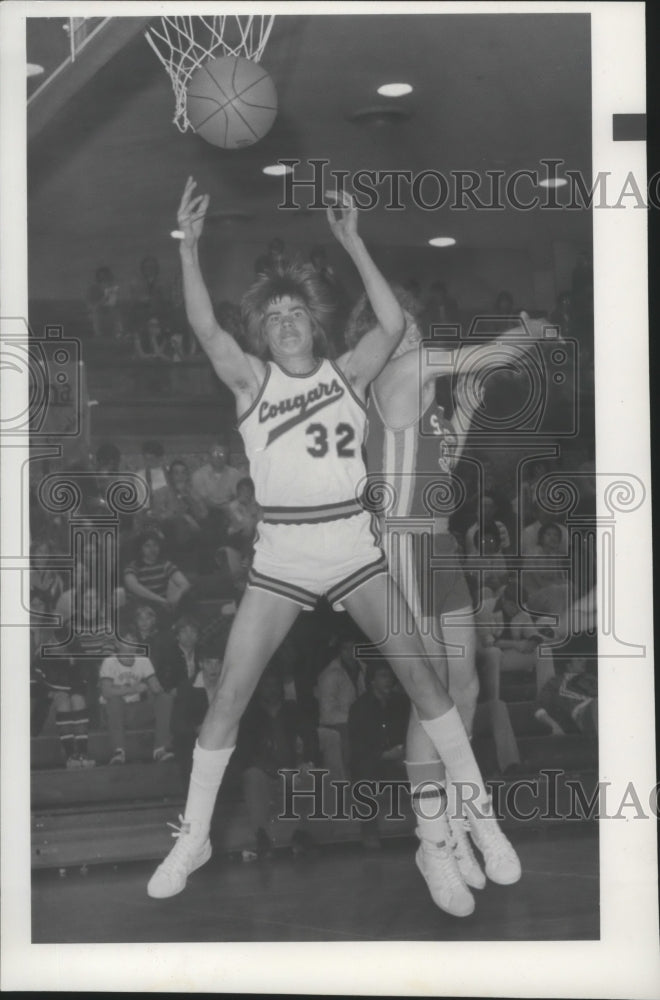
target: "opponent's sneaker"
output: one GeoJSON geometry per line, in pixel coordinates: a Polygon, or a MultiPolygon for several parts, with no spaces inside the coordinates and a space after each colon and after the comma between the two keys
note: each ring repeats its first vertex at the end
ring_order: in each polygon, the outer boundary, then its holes
{"type": "Polygon", "coordinates": [[[451,846],[460,873],[464,881],[469,887],[480,890],[486,887],[486,878],[476,858],[469,838],[467,820],[463,817],[449,817],[449,823],[451,835],[451,846]]]}
{"type": "Polygon", "coordinates": [[[426,882],[433,900],[439,908],[453,916],[460,917],[468,916],[475,910],[475,902],[460,873],[449,840],[435,843],[422,838],[418,829],[417,834],[420,839],[420,844],[415,857],[416,864],[426,882]]]}
{"type": "Polygon", "coordinates": [[[208,837],[203,839],[191,833],[191,824],[184,822],[183,817],[179,816],[180,827],[168,822],[174,831],[172,836],[178,840],[168,855],[155,871],[148,884],[147,892],[150,897],[160,899],[171,897],[181,892],[185,887],[189,875],[203,865],[211,858],[212,850],[208,837]]]}
{"type": "Polygon", "coordinates": [[[513,847],[500,828],[496,819],[492,813],[492,807],[489,799],[486,814],[477,815],[471,814],[469,818],[469,826],[472,839],[483,855],[486,875],[492,881],[498,884],[507,885],[513,884],[520,880],[522,873],[520,861],[513,847]]]}

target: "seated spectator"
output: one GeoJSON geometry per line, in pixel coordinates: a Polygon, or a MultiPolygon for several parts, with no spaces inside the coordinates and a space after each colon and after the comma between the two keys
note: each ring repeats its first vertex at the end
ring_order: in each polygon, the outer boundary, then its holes
{"type": "Polygon", "coordinates": [[[47,611],[51,611],[56,605],[64,591],[64,582],[61,574],[56,570],[47,567],[47,560],[53,553],[52,545],[47,539],[33,541],[30,550],[31,567],[30,572],[30,593],[40,595],[47,611]]]}
{"type": "Polygon", "coordinates": [[[477,626],[477,663],[482,687],[487,701],[500,701],[501,673],[513,671],[526,671],[535,677],[537,693],[553,672],[552,657],[539,655],[539,647],[547,641],[528,612],[520,608],[518,587],[510,582],[492,607],[484,606],[475,614],[477,626]]]}
{"type": "Polygon", "coordinates": [[[348,733],[349,710],[356,700],[366,692],[366,669],[354,654],[355,645],[360,641],[357,632],[344,635],[338,643],[337,654],[319,674],[316,686],[316,695],[319,706],[319,737],[324,764],[331,773],[333,778],[341,780],[345,778],[349,770],[350,755],[348,733]],[[333,732],[338,739],[332,739],[333,732]]]}
{"type": "Polygon", "coordinates": [[[171,309],[171,291],[162,281],[160,277],[160,266],[158,260],[153,256],[145,256],[140,264],[140,273],[138,277],[131,285],[131,312],[132,322],[135,327],[139,327],[150,317],[157,317],[162,320],[167,317],[171,309]]]}
{"type": "Polygon", "coordinates": [[[257,524],[260,517],[260,509],[255,498],[255,489],[253,481],[248,477],[238,481],[236,489],[236,499],[231,501],[228,508],[229,519],[228,534],[228,545],[246,557],[250,556],[252,551],[257,528],[257,524]]]}
{"type": "Polygon", "coordinates": [[[198,545],[202,526],[206,516],[206,506],[192,486],[188,465],[181,459],[172,462],[167,473],[167,483],[152,492],[150,510],[152,519],[162,531],[169,549],[180,563],[187,562],[192,570],[197,568],[198,545]]]}
{"type": "Polygon", "coordinates": [[[533,555],[543,551],[542,543],[539,534],[547,525],[553,525],[559,530],[560,538],[555,555],[568,555],[568,532],[565,526],[554,519],[554,515],[546,510],[536,501],[533,507],[534,520],[524,528],[521,537],[521,555],[533,555]]]}
{"type": "Polygon", "coordinates": [[[187,360],[195,354],[194,346],[195,340],[178,329],[165,334],[161,349],[161,354],[164,359],[173,363],[179,363],[187,360]]]}
{"type": "Polygon", "coordinates": [[[548,727],[552,735],[563,735],[577,732],[596,737],[598,730],[598,702],[597,661],[591,657],[577,655],[569,659],[558,662],[556,675],[550,678],[539,693],[535,715],[537,720],[548,727]]]}
{"type": "MultiPolygon", "coordinates": [[[[291,781],[291,775],[281,775],[279,771],[299,769],[304,771],[313,766],[318,757],[318,749],[313,726],[300,712],[295,702],[285,700],[283,685],[278,673],[271,668],[264,673],[240,724],[236,749],[237,761],[242,770],[242,785],[256,855],[267,855],[273,845],[268,830],[271,820],[281,813],[285,794],[285,784],[291,781]]],[[[300,849],[310,845],[310,835],[298,827],[294,834],[293,846],[300,849]]]]}
{"type": "Polygon", "coordinates": [[[152,658],[158,679],[164,690],[168,692],[178,690],[179,686],[193,681],[201,666],[198,652],[199,626],[196,620],[188,615],[183,615],[177,619],[172,628],[158,638],[154,645],[154,652],[152,658]]]}
{"type": "Polygon", "coordinates": [[[31,733],[36,736],[42,729],[50,710],[50,705],[54,705],[56,726],[66,768],[75,769],[95,767],[95,761],[88,757],[88,741],[89,721],[86,704],[84,666],[76,654],[81,651],[77,644],[68,643],[66,656],[42,655],[45,647],[63,644],[68,637],[69,629],[45,627],[38,622],[46,609],[42,597],[35,593],[31,597],[30,658],[31,690],[31,733]]]}
{"type": "Polygon", "coordinates": [[[480,525],[478,506],[475,510],[475,519],[465,534],[465,570],[472,587],[478,589],[478,582],[482,582],[494,592],[498,592],[509,576],[505,556],[510,547],[510,538],[505,524],[495,517],[495,501],[491,495],[484,495],[482,505],[482,520],[480,525]],[[479,569],[474,570],[470,569],[470,561],[474,556],[479,556],[479,569]]]}
{"type": "Polygon", "coordinates": [[[143,443],[142,449],[143,466],[136,471],[146,483],[150,493],[149,510],[154,493],[168,485],[167,472],[165,464],[164,449],[159,441],[151,440],[143,443]]]}
{"type": "Polygon", "coordinates": [[[238,470],[228,464],[228,457],[229,453],[227,445],[222,442],[214,442],[211,446],[209,453],[209,460],[195,471],[192,476],[192,486],[211,512],[218,511],[228,517],[229,505],[236,497],[237,486],[242,477],[238,470]]]}
{"type": "Polygon", "coordinates": [[[138,642],[148,647],[147,657],[151,658],[160,636],[159,621],[157,613],[149,603],[137,603],[132,610],[132,622],[129,626],[130,632],[135,632],[138,642]]]}
{"type": "Polygon", "coordinates": [[[134,339],[134,352],[136,358],[145,359],[166,359],[165,346],[169,333],[163,326],[161,319],[157,316],[150,316],[136,328],[134,339]]]}
{"type": "Polygon", "coordinates": [[[96,269],[94,283],[89,290],[87,299],[94,337],[115,340],[122,340],[124,336],[124,325],[122,317],[120,301],[120,288],[114,277],[112,270],[106,266],[102,266],[96,269]]]}
{"type": "Polygon", "coordinates": [[[184,781],[187,786],[192,768],[194,746],[210,702],[214,694],[221,672],[228,630],[216,634],[206,639],[196,647],[197,631],[193,637],[194,625],[188,620],[180,620],[177,631],[177,644],[181,655],[166,662],[164,669],[170,672],[164,679],[175,688],[175,693],[171,721],[172,747],[184,781]],[[196,669],[191,673],[193,664],[196,669]]]}
{"type": "Polygon", "coordinates": [[[552,564],[561,556],[562,534],[560,525],[552,522],[544,524],[539,530],[538,537],[539,543],[535,552],[527,555],[526,562],[531,563],[533,568],[522,570],[521,579],[528,606],[532,612],[539,614],[563,614],[569,602],[570,581],[568,568],[552,564]],[[544,557],[548,559],[547,567],[539,564],[544,557]]]}
{"type": "MultiPolygon", "coordinates": [[[[404,753],[410,706],[407,698],[400,690],[390,666],[384,662],[380,662],[369,668],[368,690],[358,697],[349,710],[348,726],[350,753],[350,769],[353,782],[364,780],[375,781],[398,778],[405,780],[404,753]]],[[[368,848],[377,848],[380,844],[378,833],[378,822],[376,818],[361,822],[361,833],[364,846],[368,848]]]]}
{"type": "Polygon", "coordinates": [[[190,586],[189,582],[175,564],[165,558],[162,552],[162,537],[149,529],[138,537],[136,545],[136,558],[124,569],[124,583],[128,598],[148,602],[162,617],[171,613],[190,586]]]}
{"type": "Polygon", "coordinates": [[[109,763],[113,765],[126,764],[125,728],[155,723],[155,732],[153,758],[154,762],[164,762],[173,758],[173,753],[167,749],[170,739],[170,722],[173,700],[171,695],[164,692],[157,678],[151,660],[146,657],[134,656],[131,646],[138,642],[137,633],[128,631],[124,642],[117,642],[115,655],[104,658],[100,671],[101,701],[105,708],[113,751],[109,763]]]}

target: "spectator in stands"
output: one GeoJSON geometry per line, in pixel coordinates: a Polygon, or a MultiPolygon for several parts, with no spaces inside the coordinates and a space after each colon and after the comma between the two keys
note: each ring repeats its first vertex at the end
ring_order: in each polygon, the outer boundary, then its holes
{"type": "Polygon", "coordinates": [[[562,526],[552,521],[542,525],[538,533],[538,544],[536,550],[526,555],[526,563],[531,564],[531,568],[525,569],[521,575],[521,580],[526,598],[527,605],[533,612],[547,614],[562,614],[569,603],[569,594],[570,584],[569,571],[566,566],[556,565],[557,560],[562,554],[561,550],[563,539],[562,526]],[[547,559],[547,566],[540,564],[547,559]]]}
{"type": "Polygon", "coordinates": [[[243,477],[240,472],[228,463],[229,448],[225,442],[214,441],[209,449],[209,460],[192,474],[192,487],[205,503],[208,513],[204,531],[204,542],[206,550],[214,554],[219,545],[226,545],[229,516],[229,505],[236,497],[236,490],[238,483],[243,477]]]}
{"type": "Polygon", "coordinates": [[[171,651],[170,658],[163,659],[165,673],[164,681],[173,685],[175,692],[171,721],[172,747],[184,781],[187,786],[192,768],[193,750],[198,733],[220,677],[228,630],[217,633],[197,645],[198,631],[191,619],[181,619],[176,628],[176,646],[171,651]]]}
{"type": "Polygon", "coordinates": [[[37,539],[31,544],[30,551],[31,566],[30,573],[30,589],[31,593],[40,595],[47,611],[51,611],[56,605],[64,591],[64,582],[62,576],[58,571],[48,567],[47,562],[53,553],[52,546],[47,539],[37,539]]]}
{"type": "Polygon", "coordinates": [[[149,517],[152,524],[156,525],[163,535],[168,548],[174,559],[186,569],[196,571],[198,564],[198,552],[200,535],[206,515],[206,504],[192,487],[188,465],[181,459],[172,462],[167,473],[166,484],[152,492],[149,517]]]}
{"type": "Polygon", "coordinates": [[[584,656],[575,656],[568,660],[559,662],[556,675],[549,679],[539,693],[535,715],[538,721],[550,728],[551,735],[561,735],[580,732],[586,735],[596,736],[598,732],[598,705],[597,660],[584,656]]]}
{"type": "Polygon", "coordinates": [[[568,532],[565,526],[555,520],[555,516],[544,508],[537,500],[533,505],[534,520],[524,528],[521,537],[521,555],[536,555],[544,551],[540,538],[540,533],[545,526],[553,524],[560,534],[556,555],[568,555],[568,532]]]}
{"type": "Polygon", "coordinates": [[[160,535],[151,530],[147,530],[137,538],[136,557],[124,570],[124,583],[128,597],[149,602],[162,618],[163,614],[168,615],[177,605],[183,595],[190,587],[189,581],[174,563],[165,558],[162,552],[162,540],[160,535]]]}
{"type": "Polygon", "coordinates": [[[134,327],[141,327],[149,317],[157,317],[162,320],[167,317],[171,309],[171,292],[161,280],[159,261],[153,256],[147,256],[140,262],[140,276],[131,284],[131,308],[134,327]]]}
{"type": "Polygon", "coordinates": [[[181,686],[192,682],[201,666],[198,653],[199,627],[197,620],[188,615],[182,615],[175,622],[171,629],[159,637],[155,645],[153,660],[157,676],[164,690],[168,692],[177,690],[181,686]]]}
{"type": "Polygon", "coordinates": [[[420,324],[422,329],[430,334],[432,325],[450,324],[458,322],[459,318],[458,304],[449,294],[445,282],[441,280],[435,280],[430,287],[430,293],[420,318],[420,324]]]}
{"type": "Polygon", "coordinates": [[[138,603],[133,610],[133,621],[130,629],[135,632],[139,643],[149,646],[149,651],[147,654],[151,659],[152,651],[159,637],[158,617],[153,607],[150,604],[146,603],[138,603]]]}
{"type": "Polygon", "coordinates": [[[238,481],[236,489],[236,498],[230,502],[228,509],[229,516],[228,537],[228,545],[245,558],[250,558],[256,533],[258,521],[260,517],[260,510],[255,498],[255,487],[251,478],[247,477],[238,481]]]}
{"type": "MultiPolygon", "coordinates": [[[[375,781],[399,778],[406,780],[404,763],[406,734],[411,703],[401,691],[389,664],[380,661],[369,669],[368,689],[350,706],[348,724],[350,755],[350,771],[353,782],[364,780],[375,781]]],[[[378,833],[378,822],[377,818],[361,821],[361,833],[363,845],[369,849],[378,848],[380,844],[378,833]]]]}
{"type": "Polygon", "coordinates": [[[475,519],[467,531],[465,537],[465,570],[472,588],[476,587],[475,576],[488,586],[493,593],[497,593],[505,583],[508,573],[505,555],[510,549],[510,537],[504,522],[496,518],[496,510],[495,501],[492,495],[484,495],[482,502],[481,524],[480,524],[478,503],[474,512],[475,519]],[[479,557],[479,569],[475,571],[470,568],[471,557],[479,557]]]}
{"type": "Polygon", "coordinates": [[[111,765],[126,764],[125,727],[155,723],[153,761],[159,763],[172,759],[174,755],[168,748],[170,740],[170,723],[173,700],[172,695],[164,692],[157,678],[150,658],[133,655],[132,648],[138,640],[136,632],[127,632],[124,642],[117,642],[115,655],[104,658],[100,671],[101,700],[105,707],[112,748],[111,765]]]}
{"type": "Polygon", "coordinates": [[[356,633],[350,632],[340,638],[336,654],[319,674],[316,687],[316,695],[319,706],[319,737],[324,764],[334,777],[341,780],[345,778],[349,770],[350,754],[348,732],[349,710],[356,700],[367,691],[366,669],[354,654],[355,646],[360,640],[356,633]]]}
{"type": "Polygon", "coordinates": [[[180,330],[175,330],[165,335],[162,351],[162,356],[168,361],[174,363],[179,363],[187,360],[194,354],[193,345],[197,342],[188,336],[180,330]]]}
{"type": "Polygon", "coordinates": [[[88,757],[88,742],[89,720],[86,703],[84,667],[79,657],[82,648],[74,641],[67,644],[66,654],[56,656],[43,654],[46,647],[60,645],[68,638],[68,629],[45,627],[39,624],[39,619],[46,609],[43,600],[37,593],[31,597],[31,620],[30,637],[31,659],[31,676],[37,683],[38,704],[34,706],[36,716],[30,713],[36,734],[41,729],[50,709],[49,701],[54,705],[57,730],[60,744],[67,769],[77,769],[94,767],[96,762],[88,757]]]}
{"type": "Polygon", "coordinates": [[[142,448],[143,467],[138,470],[138,474],[145,480],[149,489],[152,493],[159,489],[166,487],[168,483],[164,457],[164,448],[160,441],[150,440],[143,443],[142,448]]]}
{"type": "Polygon", "coordinates": [[[166,360],[165,345],[170,332],[164,326],[159,316],[149,316],[135,329],[134,344],[135,358],[166,360]]]}
{"type": "MultiPolygon", "coordinates": [[[[282,681],[278,673],[270,667],[263,675],[240,723],[236,749],[238,765],[242,768],[243,792],[257,855],[267,855],[273,845],[268,830],[270,823],[282,810],[286,782],[291,781],[291,775],[280,776],[280,771],[295,769],[307,770],[314,765],[318,752],[313,726],[299,711],[296,703],[285,700],[282,681]]],[[[311,839],[306,831],[299,829],[294,832],[293,847],[299,851],[311,846],[311,839]]]]}
{"type": "Polygon", "coordinates": [[[535,679],[537,693],[553,672],[552,657],[539,655],[539,648],[548,638],[544,636],[527,611],[520,608],[519,589],[515,583],[509,583],[490,610],[486,605],[476,612],[478,642],[477,663],[481,680],[490,700],[500,701],[500,682],[502,673],[510,671],[526,671],[535,679]]]}
{"type": "Polygon", "coordinates": [[[122,340],[124,336],[124,325],[121,312],[120,297],[120,288],[111,269],[106,266],[100,266],[95,272],[95,280],[88,293],[87,299],[94,337],[115,340],[122,340]]]}

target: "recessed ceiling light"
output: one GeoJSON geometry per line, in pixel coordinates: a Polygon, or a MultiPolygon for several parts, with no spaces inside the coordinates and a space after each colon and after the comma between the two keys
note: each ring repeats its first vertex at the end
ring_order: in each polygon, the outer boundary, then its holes
{"type": "Polygon", "coordinates": [[[439,236],[440,237],[435,237],[428,240],[429,245],[436,247],[447,247],[452,246],[456,244],[456,239],[451,237],[439,236]]]}
{"type": "Polygon", "coordinates": [[[27,77],[31,77],[41,75],[44,71],[44,67],[38,64],[27,63],[26,67],[26,71],[27,77]]]}
{"type": "Polygon", "coordinates": [[[292,172],[292,167],[281,163],[276,163],[274,164],[268,165],[262,168],[263,173],[269,176],[282,176],[292,172]]]}
{"type": "Polygon", "coordinates": [[[383,96],[390,97],[399,97],[407,95],[413,91],[413,87],[406,83],[387,83],[377,88],[377,93],[383,96]]]}
{"type": "Polygon", "coordinates": [[[558,177],[552,177],[540,180],[538,185],[547,188],[556,188],[561,187],[567,184],[568,182],[566,178],[558,177]]]}

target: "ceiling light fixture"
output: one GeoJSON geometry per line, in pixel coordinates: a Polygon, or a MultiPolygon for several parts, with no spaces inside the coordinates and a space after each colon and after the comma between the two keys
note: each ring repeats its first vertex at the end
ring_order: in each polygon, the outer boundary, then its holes
{"type": "Polygon", "coordinates": [[[44,67],[38,64],[31,63],[27,63],[26,67],[26,71],[27,77],[32,77],[40,75],[44,72],[44,67]]]}
{"type": "Polygon", "coordinates": [[[281,163],[276,163],[274,164],[268,165],[262,168],[263,173],[269,176],[282,176],[292,172],[292,167],[281,163]]]}
{"type": "Polygon", "coordinates": [[[413,87],[409,84],[405,83],[387,83],[389,84],[384,84],[377,88],[377,93],[383,96],[395,98],[407,95],[413,91],[413,87]]]}
{"type": "Polygon", "coordinates": [[[456,239],[451,237],[443,236],[438,236],[428,240],[429,245],[436,247],[447,247],[452,246],[456,244],[456,239]]]}
{"type": "Polygon", "coordinates": [[[551,178],[546,178],[539,181],[539,186],[546,188],[556,188],[560,187],[565,186],[568,182],[566,178],[558,177],[549,177],[551,178]]]}

